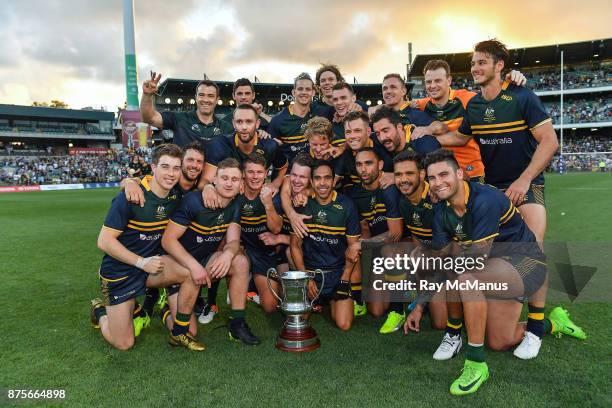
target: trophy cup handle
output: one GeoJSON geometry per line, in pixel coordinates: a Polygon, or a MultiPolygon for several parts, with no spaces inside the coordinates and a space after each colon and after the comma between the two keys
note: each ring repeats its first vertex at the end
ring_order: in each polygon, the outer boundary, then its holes
{"type": "Polygon", "coordinates": [[[278,278],[278,273],[276,269],[274,268],[270,268],[267,272],[267,284],[270,290],[274,297],[278,300],[280,306],[281,303],[282,305],[282,300],[277,293],[273,289],[270,281],[271,281],[270,277],[272,276],[274,278],[278,278]]]}
{"type": "Polygon", "coordinates": [[[315,271],[314,269],[314,274],[321,274],[322,278],[322,281],[321,286],[316,296],[311,300],[310,304],[311,308],[314,307],[314,303],[320,296],[323,290],[324,286],[325,276],[322,270],[320,269],[316,269],[315,271]]]}

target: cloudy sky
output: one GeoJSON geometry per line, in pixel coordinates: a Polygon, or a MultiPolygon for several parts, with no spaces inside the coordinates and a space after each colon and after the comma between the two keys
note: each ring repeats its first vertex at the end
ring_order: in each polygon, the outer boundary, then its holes
{"type": "MultiPolygon", "coordinates": [[[[378,82],[386,72],[405,72],[408,42],[412,42],[414,54],[469,51],[475,41],[497,36],[510,47],[523,47],[612,37],[612,6],[609,0],[537,0],[478,1],[474,0],[387,0],[383,1],[339,0],[285,1],[253,0],[134,0],[137,60],[140,84],[151,69],[162,73],[165,77],[198,79],[205,73],[212,79],[231,80],[244,76],[251,78],[255,75],[263,82],[288,82],[300,71],[314,72],[319,62],[333,62],[339,65],[347,78],[355,77],[361,82],[378,82]]],[[[122,0],[21,0],[2,3],[0,15],[0,103],[27,104],[37,101],[63,100],[74,108],[93,106],[114,110],[125,102],[123,53],[122,0]]]]}

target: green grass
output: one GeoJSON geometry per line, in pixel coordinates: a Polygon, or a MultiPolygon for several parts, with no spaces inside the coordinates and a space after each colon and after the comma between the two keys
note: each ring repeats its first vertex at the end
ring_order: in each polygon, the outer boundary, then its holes
{"type": "MultiPolygon", "coordinates": [[[[59,406],[181,406],[192,407],[231,406],[509,406],[612,406],[609,383],[611,371],[610,345],[612,313],[609,300],[611,285],[612,174],[573,174],[548,177],[546,193],[549,212],[548,242],[582,241],[582,249],[574,254],[585,265],[596,265],[599,269],[583,291],[593,296],[580,296],[572,305],[565,297],[565,305],[590,336],[585,342],[547,337],[537,360],[520,362],[509,353],[487,352],[491,378],[476,395],[460,398],[451,396],[447,389],[462,367],[462,358],[437,363],[430,358],[442,334],[428,329],[412,336],[376,334],[381,322],[370,317],[360,318],[348,334],[335,329],[327,317],[314,316],[313,323],[322,340],[321,350],[299,355],[276,351],[273,344],[282,320],[280,316],[265,317],[257,307],[249,305],[248,318],[255,333],[265,339],[261,346],[250,348],[228,341],[225,328],[213,329],[226,321],[228,308],[221,302],[222,315],[209,326],[200,326],[200,337],[210,347],[200,354],[169,348],[159,319],[137,339],[136,347],[127,353],[113,350],[89,324],[89,299],[99,295],[97,272],[101,256],[94,242],[115,190],[72,191],[0,194],[0,342],[1,348],[0,389],[49,389],[66,389],[67,398],[59,406]]],[[[48,401],[39,400],[38,405],[50,405],[48,401]]],[[[0,405],[9,403],[2,395],[0,405]]]]}

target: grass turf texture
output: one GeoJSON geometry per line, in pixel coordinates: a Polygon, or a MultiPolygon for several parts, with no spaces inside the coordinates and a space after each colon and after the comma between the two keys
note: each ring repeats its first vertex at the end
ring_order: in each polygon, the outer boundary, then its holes
{"type": "MultiPolygon", "coordinates": [[[[211,325],[199,326],[199,338],[207,344],[208,350],[199,354],[169,347],[159,318],[137,339],[136,346],[129,352],[114,351],[89,324],[89,299],[100,295],[97,274],[101,256],[95,244],[100,226],[116,189],[0,194],[0,239],[1,279],[0,291],[2,366],[0,371],[1,405],[8,404],[6,389],[66,389],[66,399],[56,403],[63,406],[370,406],[591,406],[612,406],[609,384],[612,308],[602,297],[597,301],[564,302],[574,318],[590,336],[584,343],[574,339],[546,337],[537,360],[519,361],[509,352],[486,352],[492,377],[474,396],[452,397],[447,390],[462,368],[463,355],[448,362],[434,362],[431,356],[442,335],[430,329],[424,320],[422,333],[406,337],[401,334],[380,335],[376,332],[383,320],[359,317],[350,333],[341,333],[325,316],[314,316],[312,321],[322,340],[322,348],[312,353],[292,354],[277,351],[273,345],[283,319],[278,315],[266,318],[256,305],[248,304],[247,317],[254,331],[264,340],[261,346],[249,347],[228,341],[226,328],[213,329],[226,322],[229,307],[225,305],[225,283],[219,296],[221,312],[211,325]]],[[[546,192],[549,212],[548,241],[602,241],[610,249],[612,220],[612,174],[570,174],[548,176],[546,192]]],[[[606,292],[612,289],[609,262],[605,262],[586,288],[597,287],[606,292]]],[[[588,257],[609,259],[611,254],[596,249],[588,257]]],[[[50,400],[22,402],[18,405],[54,405],[50,400]]]]}

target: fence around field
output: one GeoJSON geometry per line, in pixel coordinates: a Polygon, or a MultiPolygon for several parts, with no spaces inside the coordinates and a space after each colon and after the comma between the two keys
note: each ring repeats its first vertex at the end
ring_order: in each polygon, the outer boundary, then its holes
{"type": "Polygon", "coordinates": [[[22,186],[24,185],[8,186],[0,186],[0,193],[30,192],[35,191],[45,191],[68,190],[96,189],[101,188],[107,188],[118,187],[120,183],[118,182],[102,182],[98,183],[86,183],[64,184],[40,185],[30,185],[22,186]]]}

